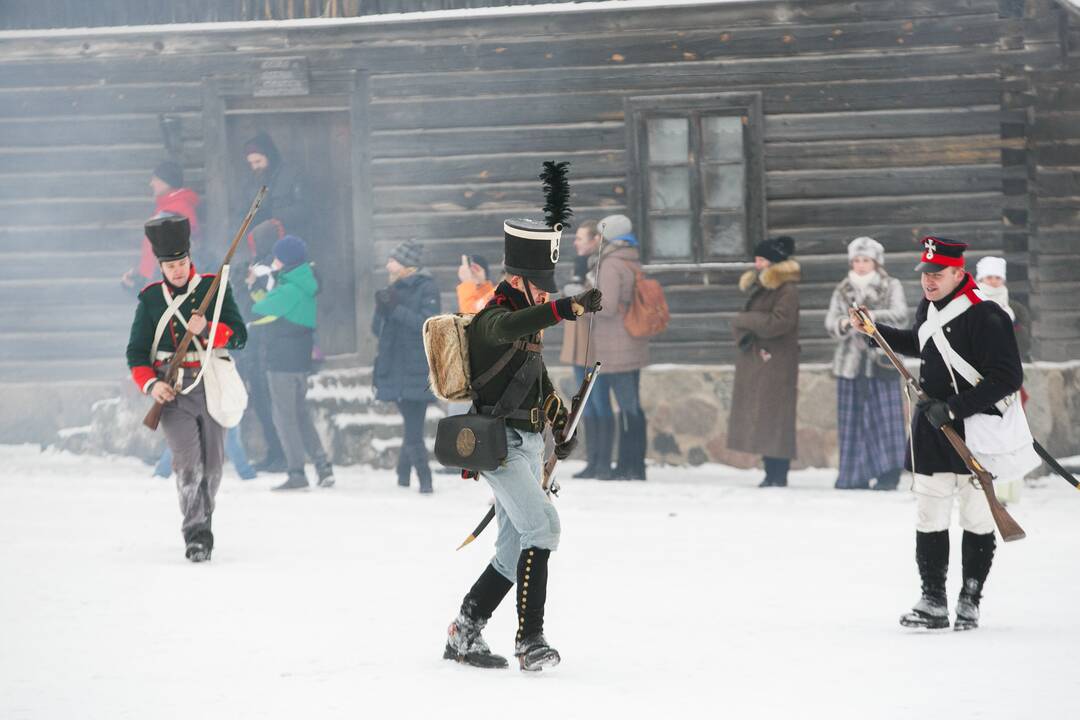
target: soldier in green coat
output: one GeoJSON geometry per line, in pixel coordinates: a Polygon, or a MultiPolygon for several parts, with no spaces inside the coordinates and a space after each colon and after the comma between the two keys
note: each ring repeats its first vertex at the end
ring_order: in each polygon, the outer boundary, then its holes
{"type": "MultiPolygon", "coordinates": [[[[475,317],[468,329],[471,377],[479,378],[517,343],[518,351],[494,378],[476,390],[475,410],[482,415],[505,416],[508,454],[499,469],[481,474],[494,491],[498,533],[494,557],[463,600],[458,616],[450,625],[444,657],[479,667],[506,668],[506,659],[491,652],[480,633],[495,609],[516,582],[518,625],[514,650],[522,670],[536,671],[559,664],[560,654],[548,644],[543,634],[549,556],[558,546],[560,527],[558,513],[542,487],[544,441],[542,434],[548,419],[543,408],[555,391],[542,362],[542,330],[564,320],[573,321],[583,314],[601,310],[601,291],[593,289],[576,296],[551,301],[548,294],[557,291],[553,269],[558,258],[561,227],[528,220],[509,220],[504,223],[505,277],[488,306],[475,317]],[[525,365],[532,365],[525,373],[518,373],[525,365]]],[[[577,440],[571,436],[555,447],[556,457],[568,457],[577,440]]],[[[566,421],[565,409],[553,419],[556,426],[566,421]]]]}
{"type": "Polygon", "coordinates": [[[246,342],[247,332],[238,308],[228,287],[218,288],[225,293],[214,337],[209,337],[211,322],[196,312],[209,291],[214,275],[198,275],[190,258],[190,228],[187,218],[168,214],[146,223],[145,230],[161,269],[164,280],[148,285],[140,293],[127,347],[127,361],[134,381],[141,391],[164,405],[160,421],[173,456],[173,464],[183,519],[182,526],[186,557],[193,562],[209,560],[213,546],[211,521],[216,493],[220,483],[224,458],[225,429],[208,413],[204,384],[199,377],[200,353],[192,348],[184,358],[178,388],[172,387],[161,379],[186,330],[190,328],[202,348],[221,353],[226,348],[241,349],[246,342]]]}

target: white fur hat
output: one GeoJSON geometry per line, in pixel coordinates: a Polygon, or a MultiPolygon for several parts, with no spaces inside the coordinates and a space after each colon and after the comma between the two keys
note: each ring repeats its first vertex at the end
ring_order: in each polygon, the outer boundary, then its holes
{"type": "Polygon", "coordinates": [[[1006,270],[1007,264],[1005,258],[991,256],[987,256],[979,260],[976,267],[976,280],[978,281],[989,276],[1000,276],[1004,281],[1006,278],[1006,270]]]}
{"type": "Polygon", "coordinates": [[[847,249],[849,262],[860,256],[867,257],[875,261],[878,266],[884,266],[884,248],[882,244],[870,237],[863,236],[857,238],[850,242],[847,249]]]}

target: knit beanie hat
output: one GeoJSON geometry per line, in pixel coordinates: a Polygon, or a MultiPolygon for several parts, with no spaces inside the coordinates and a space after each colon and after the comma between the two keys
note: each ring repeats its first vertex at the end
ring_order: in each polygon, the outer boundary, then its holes
{"type": "Polygon", "coordinates": [[[292,235],[287,235],[274,243],[273,252],[274,257],[280,261],[285,268],[292,268],[304,263],[307,259],[307,250],[306,243],[301,239],[292,235]]]}
{"type": "Polygon", "coordinates": [[[847,249],[849,262],[860,256],[869,258],[875,261],[879,267],[884,266],[884,248],[882,244],[869,237],[863,236],[857,238],[850,242],[847,249]]]}
{"type": "Polygon", "coordinates": [[[486,277],[490,278],[490,271],[488,262],[482,255],[471,255],[469,258],[470,262],[481,267],[484,272],[486,277]]]}
{"type": "Polygon", "coordinates": [[[422,246],[414,239],[410,239],[400,244],[391,252],[390,257],[405,267],[421,267],[422,246]]]}
{"type": "Polygon", "coordinates": [[[633,232],[633,228],[632,221],[625,215],[619,214],[615,214],[604,217],[597,225],[605,241],[610,241],[629,234],[633,232]]]}
{"type": "Polygon", "coordinates": [[[790,257],[795,251],[795,240],[789,236],[778,236],[780,237],[766,239],[758,243],[755,247],[753,253],[755,257],[762,257],[774,263],[782,262],[790,257]]]}
{"type": "Polygon", "coordinates": [[[173,188],[176,189],[183,187],[183,171],[180,165],[170,160],[166,160],[159,163],[153,170],[153,175],[173,188]]]}
{"type": "Polygon", "coordinates": [[[979,281],[988,276],[998,276],[1006,281],[1006,270],[1007,264],[1005,259],[1000,257],[988,256],[979,260],[976,266],[976,281],[979,281]]]}

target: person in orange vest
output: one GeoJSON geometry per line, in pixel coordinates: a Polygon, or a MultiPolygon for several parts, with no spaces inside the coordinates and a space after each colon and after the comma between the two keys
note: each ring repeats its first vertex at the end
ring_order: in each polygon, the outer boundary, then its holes
{"type": "Polygon", "coordinates": [[[462,255],[458,273],[459,283],[456,287],[460,314],[474,314],[480,312],[493,297],[495,288],[489,279],[489,264],[481,255],[462,255]]]}

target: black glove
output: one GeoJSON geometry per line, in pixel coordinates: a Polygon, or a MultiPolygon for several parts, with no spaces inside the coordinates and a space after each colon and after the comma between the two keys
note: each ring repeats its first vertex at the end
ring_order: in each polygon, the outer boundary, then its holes
{"type": "Polygon", "coordinates": [[[579,305],[583,313],[593,313],[602,310],[602,293],[597,289],[591,289],[572,297],[565,297],[555,301],[556,309],[560,317],[565,320],[577,320],[577,314],[574,310],[574,305],[579,305]]]}
{"type": "Polygon", "coordinates": [[[575,432],[575,435],[569,439],[561,443],[556,444],[554,448],[554,452],[557,459],[561,461],[567,459],[572,453],[577,446],[578,440],[575,432]]]}
{"type": "Polygon", "coordinates": [[[944,425],[956,419],[953,414],[946,401],[933,399],[928,399],[917,403],[916,408],[925,415],[930,423],[936,428],[940,429],[944,425]]]}
{"type": "Polygon", "coordinates": [[[394,290],[388,287],[380,290],[375,293],[375,299],[377,306],[386,309],[388,309],[396,304],[396,295],[394,290]]]}

